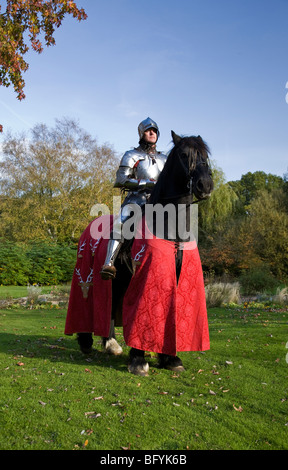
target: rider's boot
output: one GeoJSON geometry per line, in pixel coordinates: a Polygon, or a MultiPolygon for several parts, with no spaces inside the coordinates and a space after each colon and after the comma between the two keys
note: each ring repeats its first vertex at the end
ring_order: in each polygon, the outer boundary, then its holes
{"type": "Polygon", "coordinates": [[[117,256],[121,248],[122,244],[121,240],[116,240],[110,239],[108,243],[108,245],[106,257],[105,262],[100,272],[102,280],[107,280],[114,279],[116,275],[116,269],[114,265],[117,256]]]}

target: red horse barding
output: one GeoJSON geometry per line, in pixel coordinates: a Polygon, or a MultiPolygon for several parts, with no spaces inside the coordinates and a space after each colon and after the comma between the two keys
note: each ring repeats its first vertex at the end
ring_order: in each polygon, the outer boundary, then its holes
{"type": "Polygon", "coordinates": [[[146,239],[143,232],[143,239],[136,238],[131,251],[132,259],[138,260],[135,274],[131,280],[123,301],[123,333],[126,344],[134,348],[175,356],[180,351],[201,351],[209,349],[209,335],[203,275],[198,249],[195,241],[182,243],[180,247],[183,251],[181,272],[177,283],[175,260],[177,249],[174,242],[155,237],[146,239]]]}
{"type": "MultiPolygon", "coordinates": [[[[143,235],[135,238],[131,251],[131,256],[136,268],[124,297],[122,310],[123,322],[123,333],[126,344],[133,348],[176,356],[177,351],[201,351],[209,349],[209,334],[202,268],[196,241],[182,243],[183,256],[181,273],[177,283],[175,257],[177,249],[175,242],[160,239],[155,236],[145,239],[146,228],[143,222],[143,235]]],[[[112,303],[112,281],[102,281],[100,271],[105,257],[108,239],[103,238],[93,239],[93,221],[83,233],[78,244],[78,256],[72,281],[70,298],[64,334],[83,333],[92,333],[97,336],[109,337],[112,303]]]]}
{"type": "MultiPolygon", "coordinates": [[[[92,333],[97,336],[105,337],[109,336],[112,302],[112,287],[111,282],[106,282],[101,279],[100,272],[99,263],[103,262],[103,257],[105,258],[108,240],[104,237],[96,238],[94,236],[93,224],[96,222],[92,221],[81,235],[78,245],[77,260],[73,275],[65,328],[65,334],[70,335],[76,333],[92,333]]],[[[108,223],[112,225],[112,216],[101,216],[104,225],[108,223]]]]}

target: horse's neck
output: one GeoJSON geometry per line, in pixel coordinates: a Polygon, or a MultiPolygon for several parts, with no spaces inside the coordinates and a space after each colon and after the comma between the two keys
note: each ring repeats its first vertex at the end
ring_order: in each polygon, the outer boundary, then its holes
{"type": "MultiPolygon", "coordinates": [[[[191,209],[191,203],[185,203],[182,198],[181,202],[177,201],[177,204],[170,202],[167,204],[159,204],[157,209],[156,203],[153,207],[154,209],[151,217],[151,210],[149,214],[145,211],[145,216],[146,224],[150,232],[159,238],[176,242],[186,242],[194,239],[194,235],[191,230],[193,220],[192,219],[193,215],[191,209]]],[[[189,201],[191,201],[190,197],[189,201]]]]}

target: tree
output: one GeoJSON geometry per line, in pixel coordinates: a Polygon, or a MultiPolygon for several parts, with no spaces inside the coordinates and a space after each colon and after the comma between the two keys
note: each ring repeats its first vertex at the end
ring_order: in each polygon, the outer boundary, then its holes
{"type": "Polygon", "coordinates": [[[287,278],[288,266],[288,254],[287,250],[288,242],[288,223],[287,200],[287,196],[283,189],[275,189],[269,192],[267,191],[260,191],[257,198],[252,201],[249,213],[249,225],[248,229],[253,239],[255,253],[257,254],[262,263],[269,267],[272,273],[280,278],[287,278]]]}
{"type": "Polygon", "coordinates": [[[212,162],[212,169],[214,185],[214,189],[210,198],[202,203],[198,203],[199,213],[199,221],[198,225],[199,231],[199,250],[201,255],[201,259],[204,271],[217,274],[222,274],[232,268],[234,264],[234,260],[231,254],[231,246],[226,244],[224,237],[227,229],[238,215],[239,198],[229,184],[225,182],[225,177],[223,171],[216,166],[215,162],[212,162]]]}
{"type": "Polygon", "coordinates": [[[60,242],[75,241],[91,220],[90,209],[96,203],[107,204],[111,211],[112,205],[113,183],[118,162],[113,149],[108,145],[98,146],[97,141],[84,131],[72,120],[64,118],[56,121],[55,128],[49,128],[45,125],[39,124],[32,129],[32,138],[25,135],[16,136],[8,135],[4,142],[2,151],[3,155],[0,165],[0,212],[1,226],[0,235],[14,241],[27,241],[33,239],[48,239],[60,242]]]}
{"type": "Polygon", "coordinates": [[[200,206],[199,229],[199,247],[204,270],[219,275],[228,274],[239,277],[240,272],[256,268],[260,270],[264,267],[280,278],[284,279],[287,272],[288,214],[288,203],[287,182],[280,177],[260,171],[243,175],[240,181],[231,182],[224,184],[222,170],[214,171],[216,185],[215,190],[208,202],[200,206]]]}
{"type": "Polygon", "coordinates": [[[226,226],[225,230],[221,230],[210,236],[210,244],[206,244],[202,249],[201,258],[205,270],[214,272],[219,275],[226,273],[236,277],[245,272],[257,271],[257,275],[262,272],[268,281],[267,273],[271,273],[276,277],[284,281],[287,280],[288,264],[288,225],[287,196],[283,188],[277,188],[270,191],[266,189],[259,191],[257,195],[252,201],[247,212],[241,217],[230,219],[226,226]]]}
{"type": "Polygon", "coordinates": [[[258,192],[262,190],[266,190],[269,192],[276,188],[283,188],[285,183],[284,179],[278,176],[272,174],[268,174],[262,171],[257,171],[253,173],[249,172],[243,175],[240,180],[236,181],[229,182],[229,184],[238,196],[241,201],[242,201],[244,210],[248,208],[254,198],[257,197],[258,192]]]}
{"type": "MultiPolygon", "coordinates": [[[[85,20],[87,16],[84,10],[77,7],[75,1],[65,0],[6,0],[6,9],[5,13],[1,13],[1,5],[0,9],[0,84],[7,87],[12,84],[19,100],[25,99],[24,89],[25,83],[23,79],[23,73],[26,72],[29,66],[24,57],[29,48],[26,40],[23,35],[28,32],[28,39],[30,42],[33,50],[39,53],[43,52],[43,45],[39,38],[42,33],[44,36],[46,46],[55,45],[55,40],[53,35],[56,28],[60,26],[65,15],[69,14],[80,21],[85,20]]],[[[0,124],[0,133],[3,130],[0,124]]]]}
{"type": "Polygon", "coordinates": [[[210,198],[202,203],[198,204],[199,210],[199,230],[200,238],[204,243],[207,235],[214,235],[216,232],[224,229],[228,220],[235,216],[238,210],[239,198],[229,184],[225,182],[224,172],[212,162],[212,171],[213,175],[214,189],[210,198]]]}

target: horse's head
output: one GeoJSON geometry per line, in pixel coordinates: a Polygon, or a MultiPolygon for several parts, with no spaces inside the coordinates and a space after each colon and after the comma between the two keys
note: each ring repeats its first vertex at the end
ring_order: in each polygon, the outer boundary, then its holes
{"type": "Polygon", "coordinates": [[[175,132],[171,131],[174,146],[170,152],[164,167],[153,190],[149,200],[150,204],[163,203],[161,204],[173,203],[178,204],[182,203],[186,204],[190,204],[199,200],[207,199],[211,194],[213,187],[212,173],[209,164],[209,149],[207,145],[200,136],[182,137],[178,136],[175,132]],[[196,200],[192,200],[194,195],[196,200]]]}
{"type": "Polygon", "coordinates": [[[179,166],[182,170],[183,177],[186,187],[186,194],[194,194],[197,199],[201,200],[209,198],[213,189],[213,185],[212,172],[209,165],[209,149],[207,145],[200,136],[181,137],[173,131],[171,131],[172,138],[175,145],[171,152],[173,155],[173,159],[179,159],[179,166]]]}

